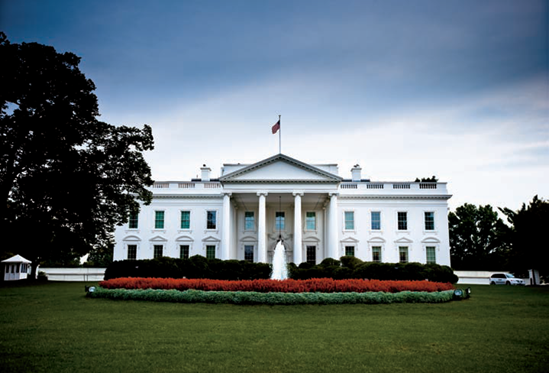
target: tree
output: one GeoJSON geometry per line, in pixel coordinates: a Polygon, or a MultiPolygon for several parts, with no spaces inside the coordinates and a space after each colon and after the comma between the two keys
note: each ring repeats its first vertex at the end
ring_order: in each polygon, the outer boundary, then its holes
{"type": "Polygon", "coordinates": [[[466,203],[456,209],[455,213],[450,211],[448,218],[449,222],[450,248],[452,267],[455,269],[478,270],[502,270],[506,263],[506,257],[509,247],[505,239],[509,229],[498,215],[496,211],[489,205],[478,207],[474,205],[466,203]]]}
{"type": "Polygon", "coordinates": [[[437,180],[436,176],[433,176],[429,178],[417,178],[416,177],[415,182],[438,182],[438,178],[437,180]]]}
{"type": "Polygon", "coordinates": [[[33,261],[33,271],[40,260],[84,255],[97,246],[108,247],[115,225],[126,222],[130,212],[139,211],[139,200],[149,204],[153,194],[145,188],[152,185],[151,172],[141,152],[153,149],[152,129],[146,124],[142,129],[124,126],[114,126],[96,119],[99,115],[95,86],[78,68],[80,58],[71,53],[57,53],[53,47],[33,43],[11,44],[4,34],[0,32],[0,229],[9,241],[2,250],[16,252],[33,261]]]}
{"type": "Polygon", "coordinates": [[[528,205],[523,204],[521,209],[517,211],[513,211],[507,208],[500,209],[507,217],[508,222],[511,224],[512,228],[508,236],[512,246],[509,259],[509,263],[513,272],[525,275],[529,269],[538,269],[541,275],[545,276],[549,275],[549,249],[547,246],[545,229],[549,228],[549,201],[541,199],[536,195],[528,205]]]}

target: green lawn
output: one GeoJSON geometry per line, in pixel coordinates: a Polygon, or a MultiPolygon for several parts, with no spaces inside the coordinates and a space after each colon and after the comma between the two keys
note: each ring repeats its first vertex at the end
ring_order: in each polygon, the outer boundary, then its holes
{"type": "Polygon", "coordinates": [[[472,299],[439,304],[346,305],[328,306],[251,306],[156,303],[85,298],[83,283],[52,283],[36,285],[0,285],[0,372],[76,372],[80,371],[105,372],[431,372],[536,372],[549,371],[549,287],[535,288],[473,286],[472,299]]]}

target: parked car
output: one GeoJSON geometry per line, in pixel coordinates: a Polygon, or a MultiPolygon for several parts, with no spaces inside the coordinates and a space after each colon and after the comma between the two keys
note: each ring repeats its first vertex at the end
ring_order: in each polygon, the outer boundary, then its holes
{"type": "Polygon", "coordinates": [[[525,285],[525,284],[524,280],[516,278],[511,274],[509,273],[494,273],[490,278],[490,285],[525,285]]]}

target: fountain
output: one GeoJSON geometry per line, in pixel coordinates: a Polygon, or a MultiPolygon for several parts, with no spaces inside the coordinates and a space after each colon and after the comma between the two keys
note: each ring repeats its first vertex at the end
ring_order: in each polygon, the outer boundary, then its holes
{"type": "Polygon", "coordinates": [[[271,279],[276,280],[283,280],[288,278],[288,273],[286,261],[285,247],[284,247],[282,239],[279,239],[276,245],[274,252],[272,267],[272,272],[271,279]]]}

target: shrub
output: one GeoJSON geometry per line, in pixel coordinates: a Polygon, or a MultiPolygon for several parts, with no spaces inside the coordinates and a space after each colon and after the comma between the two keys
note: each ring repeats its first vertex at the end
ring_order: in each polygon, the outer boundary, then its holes
{"type": "Polygon", "coordinates": [[[407,291],[398,293],[368,292],[362,293],[274,293],[212,291],[188,290],[184,291],[170,290],[156,290],[152,289],[142,290],[106,289],[98,287],[93,293],[87,293],[87,297],[98,298],[105,298],[117,300],[139,300],[163,302],[194,303],[220,303],[243,304],[291,305],[308,304],[371,304],[394,303],[434,303],[447,302],[453,300],[453,290],[427,293],[423,292],[411,292],[407,291]]]}

